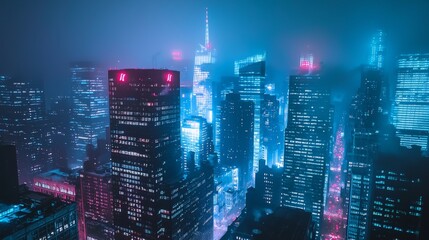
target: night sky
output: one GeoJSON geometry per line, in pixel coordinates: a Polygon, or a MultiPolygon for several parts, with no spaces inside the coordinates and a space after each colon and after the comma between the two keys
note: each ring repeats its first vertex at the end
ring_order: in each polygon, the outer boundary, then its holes
{"type": "Polygon", "coordinates": [[[68,68],[71,61],[89,60],[101,63],[107,67],[164,67],[152,64],[152,57],[156,55],[159,63],[165,58],[169,57],[172,50],[181,50],[185,59],[192,59],[198,44],[204,42],[204,8],[209,7],[210,31],[210,41],[217,50],[218,69],[225,75],[232,74],[234,60],[267,50],[268,81],[284,81],[297,65],[300,54],[308,50],[314,53],[315,59],[334,69],[343,69],[349,71],[366,62],[368,56],[370,35],[378,28],[384,29],[387,35],[387,64],[390,76],[394,74],[394,60],[398,53],[417,52],[429,52],[429,1],[396,0],[378,1],[259,1],[242,0],[230,1],[226,0],[206,1],[165,0],[157,1],[141,0],[137,1],[75,0],[43,0],[39,1],[3,0],[0,4],[0,73],[32,80],[44,80],[48,97],[58,94],[66,94],[70,82],[68,68]]]}

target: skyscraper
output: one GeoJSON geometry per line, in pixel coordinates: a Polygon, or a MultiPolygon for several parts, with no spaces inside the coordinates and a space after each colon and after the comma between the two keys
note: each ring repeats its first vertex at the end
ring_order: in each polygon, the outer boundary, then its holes
{"type": "Polygon", "coordinates": [[[351,110],[349,122],[351,123],[350,127],[351,135],[347,150],[347,168],[345,192],[346,196],[345,200],[345,204],[347,208],[346,214],[348,214],[347,231],[347,239],[367,239],[369,230],[370,204],[372,187],[371,182],[373,171],[373,164],[378,148],[379,132],[383,123],[382,120],[382,114],[379,110],[381,106],[382,75],[380,70],[371,68],[363,68],[361,76],[361,84],[355,97],[353,106],[351,110]]]}
{"type": "Polygon", "coordinates": [[[328,164],[330,160],[330,153],[332,130],[332,119],[333,111],[330,101],[330,90],[328,85],[320,75],[291,75],[289,82],[289,102],[288,121],[285,136],[284,170],[283,177],[281,199],[281,205],[291,207],[303,209],[312,213],[313,219],[316,227],[316,240],[320,235],[320,227],[323,216],[325,200],[325,193],[327,189],[326,174],[328,164]]]}
{"type": "Polygon", "coordinates": [[[265,94],[261,105],[261,133],[262,143],[262,158],[266,160],[269,167],[278,163],[280,159],[280,150],[281,144],[280,137],[279,106],[279,102],[274,95],[265,94]]]}
{"type": "Polygon", "coordinates": [[[400,147],[398,143],[395,147],[387,150],[381,150],[374,162],[373,191],[371,197],[372,207],[371,214],[370,239],[424,239],[420,236],[423,226],[423,211],[427,206],[423,205],[427,193],[424,186],[426,183],[424,179],[428,170],[427,163],[429,159],[421,156],[421,147],[414,145],[410,150],[405,147],[400,147]]]}
{"type": "Polygon", "coordinates": [[[31,184],[34,176],[44,171],[50,162],[46,147],[47,143],[45,136],[45,111],[44,92],[42,88],[36,84],[28,81],[22,81],[5,76],[0,76],[0,140],[5,144],[16,146],[19,177],[19,183],[24,183],[31,184]]]}
{"type": "Polygon", "coordinates": [[[108,125],[108,108],[107,83],[103,72],[92,64],[90,63],[82,62],[82,63],[73,63],[70,68],[71,73],[72,91],[72,113],[71,124],[73,151],[71,160],[68,165],[71,167],[82,167],[84,161],[86,156],[86,148],[87,144],[91,144],[96,145],[97,138],[103,138],[105,135],[106,126],[108,125]]]}
{"type": "Polygon", "coordinates": [[[377,30],[372,37],[370,47],[370,54],[369,58],[368,63],[371,67],[378,69],[380,69],[384,67],[385,55],[385,33],[381,30],[377,30]]]}
{"type": "Polygon", "coordinates": [[[0,202],[7,203],[16,203],[18,200],[18,190],[19,186],[18,181],[18,170],[17,165],[16,150],[15,146],[9,145],[0,145],[0,155],[2,158],[2,166],[0,169],[0,181],[2,184],[2,189],[0,192],[0,202]]]}
{"type": "Polygon", "coordinates": [[[212,47],[209,41],[209,30],[208,13],[208,9],[206,9],[205,30],[205,45],[200,45],[200,49],[196,51],[195,58],[194,70],[193,83],[193,93],[195,97],[196,104],[196,108],[194,114],[202,117],[207,119],[208,124],[212,122],[213,115],[212,92],[212,81],[211,76],[210,65],[215,62],[215,51],[212,47]]]}
{"type": "Polygon", "coordinates": [[[125,69],[121,70],[110,70],[108,76],[109,83],[111,148],[112,170],[113,211],[115,230],[115,239],[155,239],[165,235],[167,230],[163,226],[164,218],[159,214],[162,208],[160,200],[161,196],[167,194],[161,189],[161,185],[179,180],[180,171],[180,76],[178,71],[162,70],[125,69]]]}
{"type": "Polygon", "coordinates": [[[242,60],[236,61],[234,68],[234,73],[239,76],[238,85],[238,90],[241,96],[241,99],[244,100],[253,101],[254,105],[254,141],[253,145],[254,149],[253,156],[253,173],[258,172],[259,160],[261,156],[261,105],[263,100],[263,96],[265,91],[265,53],[263,54],[255,55],[242,60]]]}
{"type": "Polygon", "coordinates": [[[221,105],[220,140],[220,162],[227,166],[238,167],[239,171],[239,190],[245,191],[252,179],[253,147],[254,102],[250,101],[241,100],[239,94],[235,93],[226,95],[226,100],[222,101],[221,105]]]}
{"type": "Polygon", "coordinates": [[[185,174],[189,173],[189,168],[195,168],[195,166],[189,166],[191,163],[189,157],[189,152],[194,152],[195,156],[193,164],[199,167],[203,161],[207,161],[208,157],[209,142],[208,141],[208,128],[206,120],[203,117],[193,116],[184,120],[182,125],[181,142],[181,146],[183,150],[183,155],[182,153],[183,160],[182,164],[185,174]]]}
{"type": "Polygon", "coordinates": [[[428,151],[429,133],[429,54],[401,54],[398,60],[397,81],[395,97],[392,115],[393,123],[397,130],[397,134],[401,139],[401,146],[411,147],[411,145],[418,145],[422,147],[422,151],[426,153],[428,151]]]}

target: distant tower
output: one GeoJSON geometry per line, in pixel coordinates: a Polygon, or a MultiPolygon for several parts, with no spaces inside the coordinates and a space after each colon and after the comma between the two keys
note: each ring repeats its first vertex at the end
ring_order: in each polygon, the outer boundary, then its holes
{"type": "Polygon", "coordinates": [[[194,152],[195,154],[194,165],[200,167],[202,162],[208,160],[208,150],[209,146],[208,137],[208,128],[206,120],[204,118],[196,116],[191,117],[187,118],[183,121],[182,125],[181,142],[181,146],[183,150],[183,155],[182,153],[183,160],[183,164],[182,162],[184,172],[187,174],[189,173],[190,169],[195,168],[195,166],[189,166],[190,162],[189,156],[189,152],[194,152]]]}
{"type": "Polygon", "coordinates": [[[72,138],[73,152],[71,161],[69,163],[69,167],[82,167],[86,157],[86,148],[87,144],[97,145],[97,138],[104,138],[106,127],[108,124],[108,106],[107,83],[103,72],[102,72],[91,63],[81,62],[78,63],[74,63],[70,66],[72,86],[72,116],[71,120],[72,138]]]}
{"type": "Polygon", "coordinates": [[[196,115],[206,118],[208,123],[212,123],[213,114],[212,97],[212,85],[211,72],[210,65],[215,62],[215,50],[213,49],[209,40],[209,30],[208,13],[208,9],[206,9],[205,30],[205,45],[200,45],[200,49],[196,51],[195,58],[194,70],[193,83],[193,93],[195,96],[196,103],[196,107],[194,113],[196,115]]]}
{"type": "Polygon", "coordinates": [[[385,54],[385,35],[383,31],[381,30],[377,30],[375,34],[372,36],[370,48],[370,54],[368,64],[372,67],[379,69],[383,68],[384,64],[385,54]]]}
{"type": "Polygon", "coordinates": [[[418,145],[422,147],[422,151],[426,154],[428,153],[429,135],[429,54],[403,54],[398,58],[397,83],[392,115],[393,123],[397,130],[397,134],[401,139],[401,145],[409,148],[413,145],[418,145]]]}
{"type": "Polygon", "coordinates": [[[234,73],[239,77],[238,82],[238,90],[242,100],[254,101],[254,141],[253,164],[253,172],[255,173],[258,171],[259,161],[262,156],[261,137],[261,106],[264,96],[265,91],[266,55],[265,53],[246,58],[235,62],[234,69],[234,73]]]}

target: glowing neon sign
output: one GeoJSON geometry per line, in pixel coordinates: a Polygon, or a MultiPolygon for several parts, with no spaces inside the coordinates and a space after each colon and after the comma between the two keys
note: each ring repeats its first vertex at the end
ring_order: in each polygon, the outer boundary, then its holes
{"type": "Polygon", "coordinates": [[[172,80],[172,75],[173,74],[169,73],[167,75],[167,82],[171,82],[172,80]]]}
{"type": "Polygon", "coordinates": [[[119,80],[120,82],[124,82],[125,80],[126,74],[124,73],[120,73],[119,76],[119,80]]]}

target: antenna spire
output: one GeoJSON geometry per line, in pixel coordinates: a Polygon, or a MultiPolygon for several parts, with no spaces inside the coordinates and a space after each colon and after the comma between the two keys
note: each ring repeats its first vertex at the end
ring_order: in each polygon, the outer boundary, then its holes
{"type": "Polygon", "coordinates": [[[209,35],[209,28],[208,13],[208,9],[206,6],[206,12],[205,27],[205,46],[208,50],[210,48],[209,35]]]}

